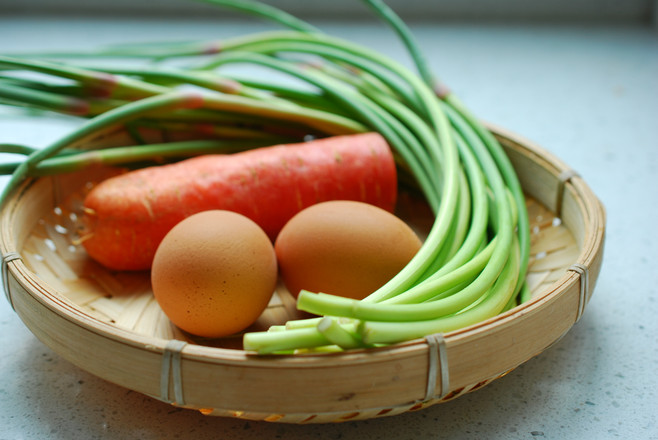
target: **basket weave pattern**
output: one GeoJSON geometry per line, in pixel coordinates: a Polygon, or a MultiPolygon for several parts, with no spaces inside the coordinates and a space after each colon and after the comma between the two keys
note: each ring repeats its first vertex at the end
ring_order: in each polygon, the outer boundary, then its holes
{"type": "MultiPolygon", "coordinates": [[[[148,273],[110,272],[89,259],[80,244],[79,227],[83,196],[95,182],[113,171],[96,170],[28,182],[3,214],[3,221],[12,223],[2,237],[3,266],[9,300],[24,321],[39,338],[75,364],[110,381],[182,407],[196,409],[205,414],[292,423],[323,423],[387,416],[420,409],[456,398],[486,385],[553,344],[578,320],[593,288],[600,266],[604,224],[603,209],[584,183],[563,164],[540,149],[508,135],[499,135],[516,167],[528,196],[526,202],[532,229],[531,258],[527,280],[533,294],[532,301],[476,326],[431,339],[414,341],[387,348],[352,353],[274,358],[253,356],[241,350],[241,335],[219,340],[202,340],[188,336],[172,325],[153,298],[148,273]],[[346,382],[318,387],[317,403],[287,401],[283,395],[298,378],[301,389],[312,385],[319,378],[346,382]],[[374,385],[368,386],[357,382],[372,374],[374,385]],[[252,387],[259,401],[244,400],[252,387]],[[225,384],[243,380],[242,388],[225,384]],[[118,356],[131,365],[121,367],[118,356]],[[479,348],[484,344],[492,344],[490,349],[479,348]],[[98,345],[93,351],[88,344],[98,345]]],[[[268,307],[251,330],[263,329],[298,317],[293,299],[284,288],[279,286],[268,307]]]]}

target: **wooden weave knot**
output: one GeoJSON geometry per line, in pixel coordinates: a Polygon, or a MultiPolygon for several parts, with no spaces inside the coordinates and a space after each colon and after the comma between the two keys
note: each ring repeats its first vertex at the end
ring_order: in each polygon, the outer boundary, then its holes
{"type": "Polygon", "coordinates": [[[449,373],[445,340],[442,334],[437,333],[424,337],[428,346],[428,372],[426,392],[424,401],[428,401],[436,396],[435,391],[438,373],[440,373],[441,381],[441,390],[438,399],[442,398],[449,393],[449,373]]]}
{"type": "Polygon", "coordinates": [[[21,259],[20,253],[16,252],[9,252],[4,254],[2,258],[2,272],[3,286],[6,298],[13,310],[15,310],[12,297],[10,291],[9,282],[8,275],[9,277],[8,268],[8,263],[15,260],[21,259]]]}
{"type": "Polygon", "coordinates": [[[184,405],[181,360],[182,351],[187,344],[186,342],[178,340],[170,340],[166,345],[164,349],[161,367],[161,378],[160,382],[161,388],[161,400],[170,403],[180,405],[184,405]],[[170,383],[173,384],[174,398],[170,399],[170,383]]]}
{"type": "Polygon", "coordinates": [[[578,322],[584,312],[584,309],[586,304],[589,287],[589,271],[588,267],[580,263],[575,263],[566,270],[573,271],[579,273],[580,277],[580,286],[579,299],[576,318],[574,322],[578,322]]]}

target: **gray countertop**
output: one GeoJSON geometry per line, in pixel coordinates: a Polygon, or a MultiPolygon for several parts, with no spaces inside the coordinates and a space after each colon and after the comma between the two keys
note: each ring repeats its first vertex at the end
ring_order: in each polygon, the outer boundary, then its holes
{"type": "MultiPolygon", "coordinates": [[[[195,411],[181,410],[102,380],[70,364],[35,338],[3,299],[0,304],[0,439],[257,439],[268,438],[309,439],[389,439],[449,438],[464,439],[658,439],[658,300],[657,287],[658,149],[658,33],[650,27],[617,26],[456,24],[426,22],[412,26],[433,69],[479,117],[513,131],[541,145],[580,173],[607,208],[607,238],[603,267],[593,296],[581,320],[555,345],[494,383],[449,403],[393,417],[331,425],[288,425],[204,416],[195,411]]],[[[205,21],[0,17],[0,53],[31,50],[97,47],[105,43],[221,37],[261,30],[262,25],[251,22],[242,24],[205,21]]],[[[1,115],[0,141],[42,146],[73,127],[61,118],[35,124],[24,117],[1,115]]],[[[395,37],[375,23],[329,22],[318,24],[327,31],[381,51],[407,64],[407,59],[395,37]]]]}

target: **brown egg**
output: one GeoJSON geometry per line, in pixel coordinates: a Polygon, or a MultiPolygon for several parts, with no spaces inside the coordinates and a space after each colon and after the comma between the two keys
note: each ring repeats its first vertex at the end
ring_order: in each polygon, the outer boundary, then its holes
{"type": "Polygon", "coordinates": [[[276,239],[275,248],[281,276],[288,290],[296,297],[301,289],[313,292],[319,292],[360,299],[377,290],[401,270],[417,252],[423,243],[408,225],[396,216],[382,209],[365,203],[352,201],[330,201],[314,205],[300,212],[286,224],[276,239]]]}
{"type": "Polygon", "coordinates": [[[176,326],[192,334],[205,337],[221,337],[241,331],[254,322],[266,307],[274,291],[277,278],[277,267],[276,258],[271,241],[258,225],[243,215],[232,212],[215,210],[198,213],[183,220],[167,234],[157,249],[152,267],[151,277],[154,296],[164,312],[176,326]]]}

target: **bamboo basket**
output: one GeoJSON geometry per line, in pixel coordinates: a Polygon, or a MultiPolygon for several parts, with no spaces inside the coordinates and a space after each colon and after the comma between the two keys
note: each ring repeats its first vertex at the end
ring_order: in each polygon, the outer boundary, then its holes
{"type": "MultiPolygon", "coordinates": [[[[3,206],[0,219],[3,282],[8,301],[28,328],[49,347],[74,364],[103,379],[179,407],[192,409],[210,415],[290,423],[328,423],[388,416],[416,410],[453,399],[484,386],[550,347],[579,320],[592,293],[601,266],[606,212],[585,182],[569,167],[543,149],[514,134],[492,127],[517,171],[525,192],[532,228],[532,253],[527,280],[533,293],[531,300],[491,319],[463,329],[382,348],[346,352],[289,356],[258,356],[241,350],[240,337],[212,341],[194,340],[172,326],[153,298],[147,273],[111,273],[90,261],[76,241],[76,223],[85,190],[110,171],[101,169],[26,181],[3,206]]],[[[253,329],[260,329],[296,317],[294,299],[281,287],[253,329]]],[[[407,209],[417,226],[432,220],[407,209]]],[[[99,146],[106,141],[96,139],[91,146],[99,146]]]]}

